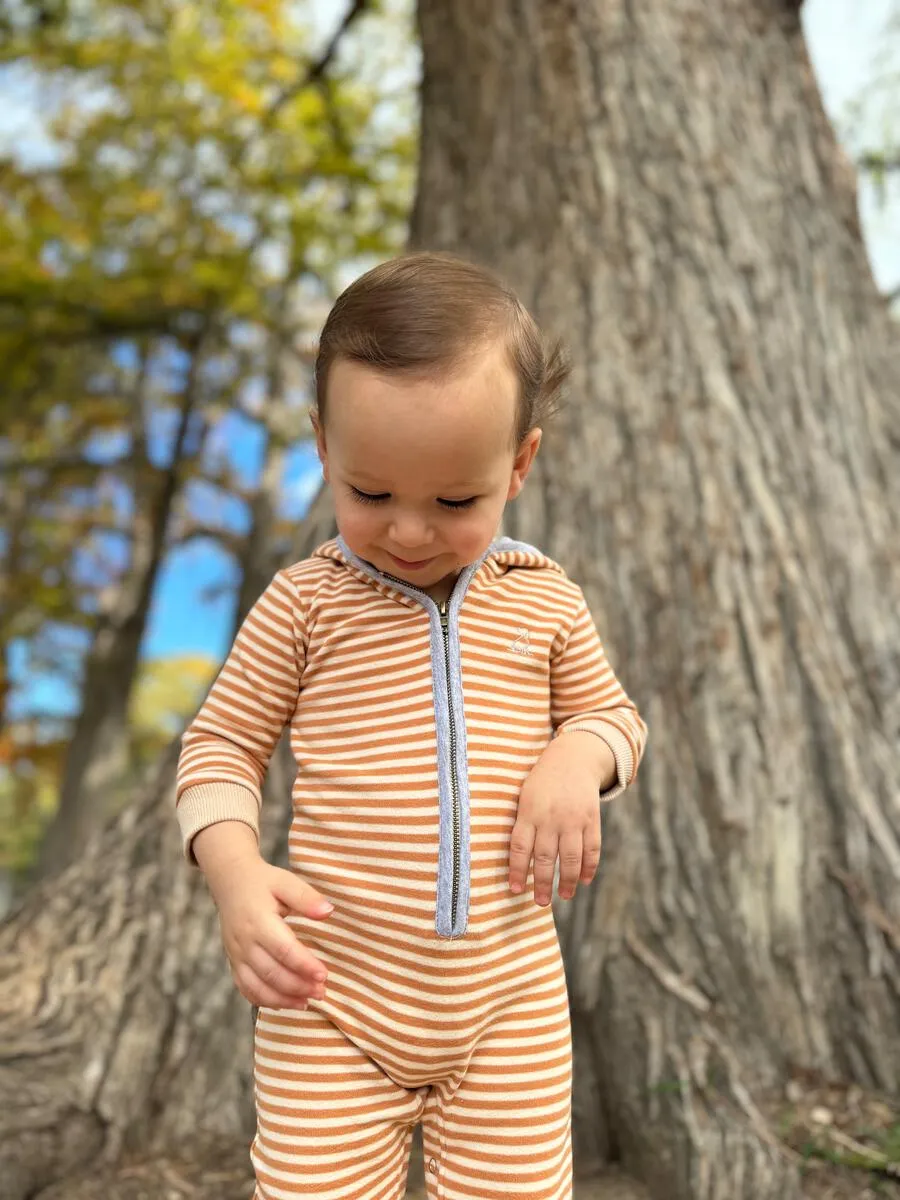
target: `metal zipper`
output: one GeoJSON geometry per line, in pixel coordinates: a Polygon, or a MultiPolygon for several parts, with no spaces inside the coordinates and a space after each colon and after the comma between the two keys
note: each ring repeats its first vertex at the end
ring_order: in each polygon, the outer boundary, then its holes
{"type": "Polygon", "coordinates": [[[444,656],[447,706],[449,721],[450,745],[449,749],[452,810],[452,865],[450,938],[456,925],[460,886],[461,866],[461,814],[457,768],[456,763],[457,733],[450,682],[451,673],[449,622],[449,600],[436,602],[426,591],[383,571],[386,578],[422,595],[435,604],[438,610],[442,633],[444,656]]]}
{"type": "Polygon", "coordinates": [[[450,734],[450,762],[452,809],[452,840],[453,848],[451,906],[451,930],[455,928],[457,913],[460,877],[460,835],[461,819],[456,761],[456,746],[457,738],[452,696],[450,692],[450,679],[451,675],[450,658],[448,601],[444,600],[438,605],[443,638],[450,734]]]}

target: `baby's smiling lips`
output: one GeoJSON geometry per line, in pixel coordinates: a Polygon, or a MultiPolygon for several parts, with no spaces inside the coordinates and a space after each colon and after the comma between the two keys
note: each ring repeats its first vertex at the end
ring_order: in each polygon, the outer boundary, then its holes
{"type": "Polygon", "coordinates": [[[421,560],[412,561],[403,559],[393,554],[390,554],[391,559],[400,567],[407,570],[415,570],[424,568],[434,561],[433,557],[421,560]]]}

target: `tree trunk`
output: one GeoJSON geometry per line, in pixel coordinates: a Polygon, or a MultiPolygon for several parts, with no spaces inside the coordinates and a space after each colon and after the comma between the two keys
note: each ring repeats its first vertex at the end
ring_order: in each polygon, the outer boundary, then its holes
{"type": "Polygon", "coordinates": [[[78,857],[90,836],[121,804],[121,786],[128,768],[129,731],[128,712],[152,600],[164,554],[171,513],[178,494],[191,423],[199,400],[198,374],[201,363],[198,340],[193,352],[169,466],[158,472],[149,461],[143,427],[143,384],[138,389],[132,451],[135,462],[134,512],[130,562],[125,576],[112,595],[104,598],[104,610],[86,658],[81,691],[81,705],[67,750],[58,808],[40,848],[36,870],[39,879],[53,875],[78,857]]]}
{"type": "Polygon", "coordinates": [[[821,106],[794,6],[775,0],[652,0],[648,3],[546,0],[419,0],[424,59],[423,138],[413,241],[477,258],[508,276],[545,326],[566,336],[574,368],[569,405],[548,432],[535,475],[512,513],[509,532],[541,544],[582,581],[615,663],[650,724],[650,751],[634,793],[608,811],[602,879],[558,916],[571,987],[576,1044],[576,1153],[583,1162],[618,1157],[666,1200],[787,1200],[798,1193],[798,1172],[770,1132],[764,1115],[792,1072],[813,1072],[871,1088],[896,1089],[900,1070],[900,763],[897,752],[900,723],[900,468],[887,410],[900,391],[891,323],[872,280],[859,230],[853,184],[821,106]]]}

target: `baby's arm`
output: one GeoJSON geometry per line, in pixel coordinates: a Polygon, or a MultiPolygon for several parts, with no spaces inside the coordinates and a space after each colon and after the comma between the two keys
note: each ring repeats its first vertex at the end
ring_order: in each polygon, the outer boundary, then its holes
{"type": "Polygon", "coordinates": [[[600,799],[607,802],[622,793],[635,777],[644,751],[647,729],[633,702],[628,697],[610,666],[584,597],[578,590],[579,603],[574,623],[551,657],[551,720],[557,737],[577,731],[585,731],[603,740],[613,754],[616,774],[600,789],[600,799]]]}
{"type": "Polygon", "coordinates": [[[280,572],[251,610],[208,697],[183,737],[177,784],[177,811],[187,857],[200,866],[217,906],[225,949],[237,987],[252,1004],[275,1008],[304,1008],[309,998],[322,998],[326,973],[324,965],[302,945],[283,918],[290,912],[321,919],[333,910],[323,896],[292,872],[266,864],[258,851],[258,831],[262,784],[271,755],[296,705],[304,659],[305,633],[299,599],[289,577],[280,572]]]}
{"type": "Polygon", "coordinates": [[[594,878],[600,857],[600,831],[599,800],[609,800],[620,794],[634,778],[643,753],[647,728],[611,669],[581,591],[573,621],[558,637],[551,654],[551,717],[556,735],[531,771],[521,791],[517,819],[511,835],[509,883],[513,893],[523,890],[533,856],[535,899],[540,904],[549,904],[557,856],[560,863],[559,895],[570,899],[579,882],[587,884],[594,878]]]}
{"type": "Polygon", "coordinates": [[[193,840],[201,830],[219,821],[237,821],[248,825],[258,839],[262,784],[271,756],[296,705],[305,655],[306,634],[300,600],[292,583],[284,572],[278,573],[251,609],[217,678],[198,713],[183,736],[177,775],[176,801],[185,852],[190,860],[193,840]]]}

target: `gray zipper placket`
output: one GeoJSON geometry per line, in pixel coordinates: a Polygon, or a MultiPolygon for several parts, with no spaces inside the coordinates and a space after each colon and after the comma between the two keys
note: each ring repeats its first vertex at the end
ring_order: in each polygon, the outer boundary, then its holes
{"type": "Polygon", "coordinates": [[[425,592],[392,576],[384,574],[351,552],[341,538],[336,540],[345,557],[368,576],[389,586],[420,603],[429,616],[430,647],[436,724],[439,792],[439,852],[435,927],[438,935],[448,939],[464,936],[467,930],[470,893],[470,819],[466,732],[460,656],[459,612],[471,580],[484,558],[466,568],[458,578],[448,602],[439,605],[425,592]]]}
{"type": "MultiPolygon", "coordinates": [[[[458,910],[459,882],[461,870],[460,856],[461,836],[461,817],[459,797],[458,775],[455,763],[457,736],[452,703],[449,703],[449,736],[451,791],[452,829],[452,869],[450,923],[451,931],[456,923],[458,910]]],[[[450,680],[451,670],[449,628],[449,606],[446,600],[438,605],[442,632],[446,680],[450,680]]]]}

